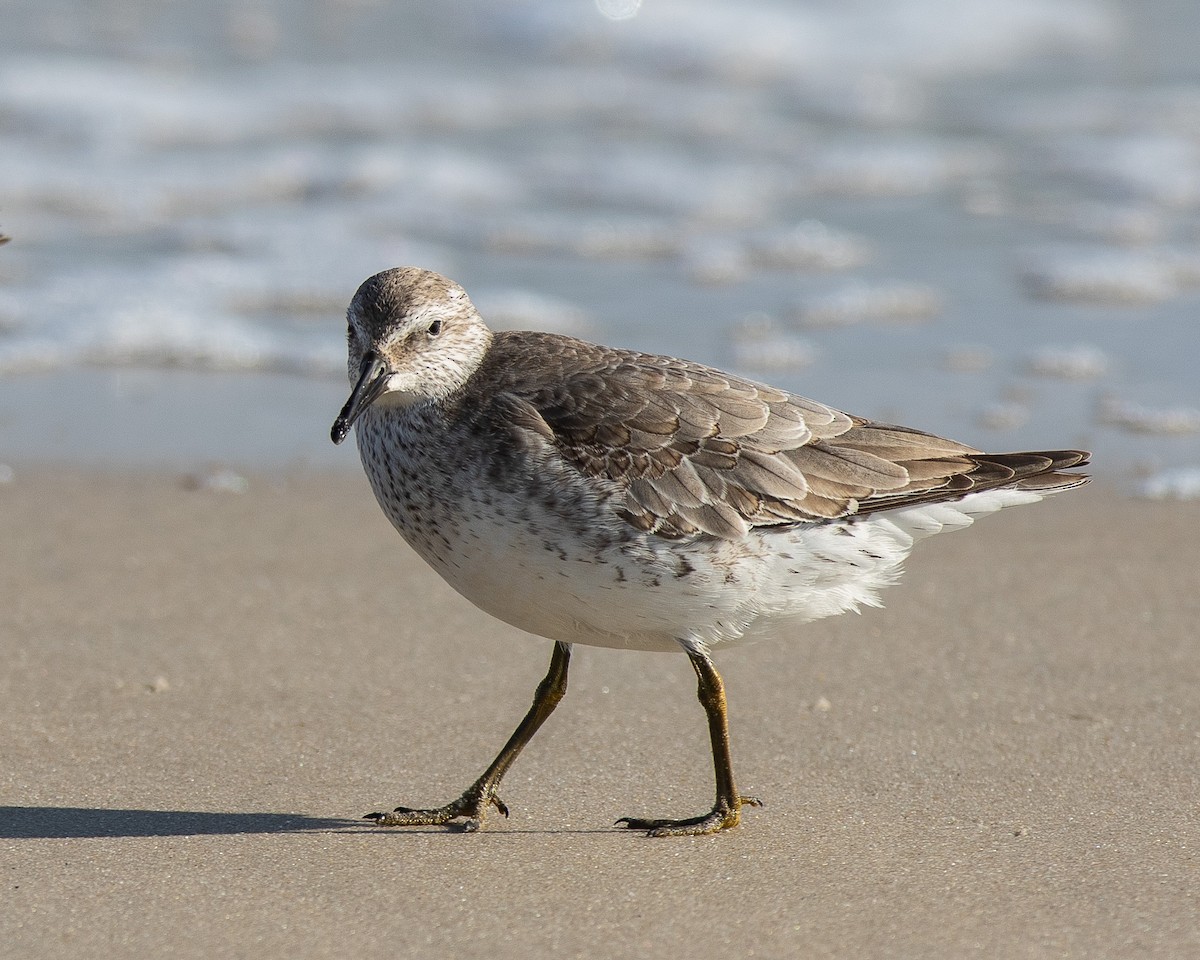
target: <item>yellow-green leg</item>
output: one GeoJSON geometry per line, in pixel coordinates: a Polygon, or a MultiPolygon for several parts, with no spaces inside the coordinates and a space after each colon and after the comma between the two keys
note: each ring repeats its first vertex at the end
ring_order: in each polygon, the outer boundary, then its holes
{"type": "Polygon", "coordinates": [[[616,824],[632,829],[648,831],[650,836],[683,836],[715,833],[735,826],[740,823],[741,806],[762,806],[758,798],[739,795],[737,790],[732,767],[725,695],[723,681],[709,657],[701,649],[685,648],[698,679],[698,698],[707,715],[713,756],[716,791],[716,801],[711,812],[695,817],[683,819],[664,819],[622,818],[616,824]]]}
{"type": "Polygon", "coordinates": [[[458,819],[466,820],[461,828],[468,832],[480,830],[490,805],[507,817],[508,809],[498,795],[499,784],[513,762],[565,695],[571,652],[571,644],[556,642],[547,674],[536,689],[532,705],[523,719],[489,767],[459,798],[439,808],[417,809],[400,806],[389,813],[372,813],[363,817],[383,826],[443,825],[458,819]]]}

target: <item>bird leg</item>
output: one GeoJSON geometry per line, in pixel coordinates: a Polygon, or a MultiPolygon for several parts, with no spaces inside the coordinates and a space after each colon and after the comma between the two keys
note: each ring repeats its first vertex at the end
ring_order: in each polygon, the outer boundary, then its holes
{"type": "Polygon", "coordinates": [[[547,673],[536,689],[532,706],[489,767],[460,797],[440,808],[418,809],[399,806],[389,813],[372,813],[363,817],[383,826],[443,825],[460,818],[464,819],[463,829],[467,832],[478,831],[483,824],[488,809],[491,805],[507,818],[508,809],[498,795],[500,782],[521,751],[553,711],[566,692],[571,649],[570,643],[556,642],[547,673]]]}
{"type": "Polygon", "coordinates": [[[647,830],[650,836],[684,836],[710,834],[736,826],[740,821],[740,808],[745,805],[760,807],[763,802],[757,798],[739,795],[733,775],[728,729],[726,702],[723,682],[711,660],[702,650],[685,648],[698,679],[698,699],[706,711],[712,748],[716,786],[716,801],[711,812],[695,817],[683,819],[663,819],[621,818],[616,824],[635,830],[647,830]]]}

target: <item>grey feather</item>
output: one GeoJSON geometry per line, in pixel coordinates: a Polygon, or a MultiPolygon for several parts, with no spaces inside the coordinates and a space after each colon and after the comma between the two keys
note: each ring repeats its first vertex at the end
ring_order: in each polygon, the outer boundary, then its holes
{"type": "Polygon", "coordinates": [[[811,522],[926,502],[957,499],[974,490],[1006,485],[1042,490],[1061,489],[1084,482],[1083,475],[1059,472],[1086,463],[1087,455],[1079,451],[987,455],[965,445],[913,429],[856,418],[826,405],[687,361],[614,349],[545,333],[501,332],[458,402],[491,422],[493,430],[532,434],[582,474],[611,483],[613,512],[639,529],[667,537],[741,537],[752,527],[811,522]]]}

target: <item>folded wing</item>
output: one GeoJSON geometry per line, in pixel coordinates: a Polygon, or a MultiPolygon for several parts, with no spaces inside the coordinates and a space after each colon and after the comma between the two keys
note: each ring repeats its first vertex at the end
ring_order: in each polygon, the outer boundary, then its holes
{"type": "Polygon", "coordinates": [[[619,514],[637,529],[672,539],[704,535],[737,539],[755,527],[812,522],[933,501],[956,499],[978,490],[1008,485],[1049,492],[1087,482],[1084,475],[1059,472],[1088,462],[1086,453],[1075,450],[988,455],[962,444],[909,428],[871,422],[786,392],[687,361],[604,348],[549,334],[501,333],[492,349],[493,364],[520,353],[525,370],[532,359],[555,375],[538,379],[538,387],[511,377],[496,398],[508,420],[539,434],[584,475],[608,479],[622,494],[619,514]]]}

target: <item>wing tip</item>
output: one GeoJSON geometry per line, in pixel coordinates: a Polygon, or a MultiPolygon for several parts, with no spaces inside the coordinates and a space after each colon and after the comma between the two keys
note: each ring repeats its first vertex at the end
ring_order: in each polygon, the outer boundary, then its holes
{"type": "Polygon", "coordinates": [[[976,458],[982,463],[1001,465],[1015,471],[1010,481],[990,484],[999,487],[1009,486],[1019,489],[1047,494],[1060,492],[1082,486],[1091,480],[1091,475],[1069,472],[1090,464],[1090,451],[1068,449],[1063,450],[1037,451],[995,455],[984,455],[976,458]]]}

